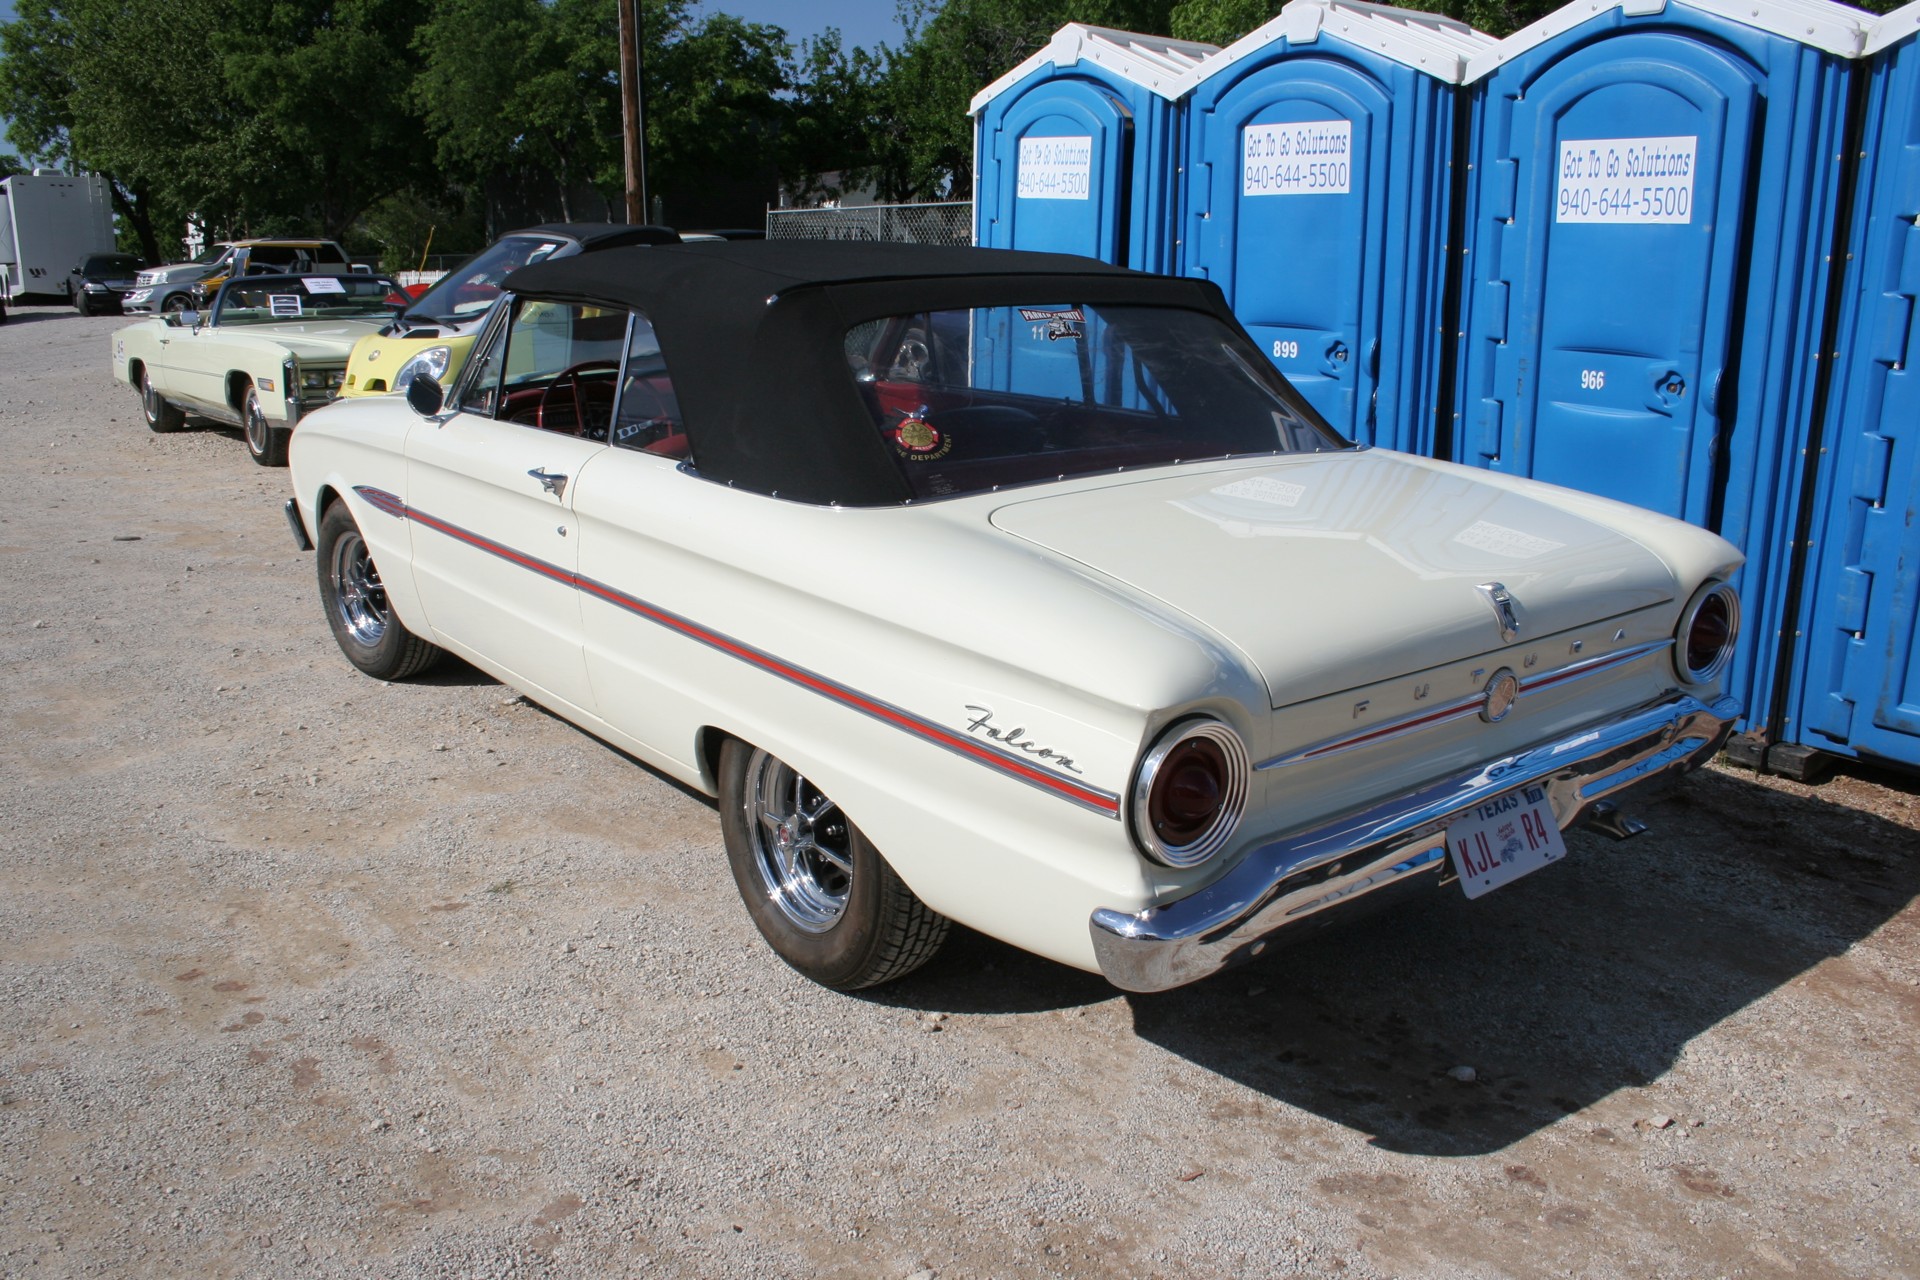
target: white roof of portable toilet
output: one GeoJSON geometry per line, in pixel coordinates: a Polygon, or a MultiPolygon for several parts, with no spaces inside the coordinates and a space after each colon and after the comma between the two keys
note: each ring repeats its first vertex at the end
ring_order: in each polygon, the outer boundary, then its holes
{"type": "MultiPolygon", "coordinates": [[[[1683,6],[1787,38],[1844,57],[1861,57],[1873,15],[1833,0],[1686,0],[1683,6]]],[[[1511,34],[1471,60],[1465,80],[1470,83],[1489,74],[1501,65],[1599,14],[1618,7],[1626,16],[1648,16],[1664,12],[1668,0],[1578,0],[1511,34]]]]}
{"type": "Polygon", "coordinates": [[[1048,63],[1064,68],[1083,61],[1093,63],[1169,99],[1179,96],[1178,86],[1189,70],[1219,50],[1217,46],[1070,22],[1059,29],[1045,46],[975,95],[970,104],[969,113],[977,115],[990,101],[1048,63]]]}
{"type": "Polygon", "coordinates": [[[1872,22],[1868,30],[1863,53],[1869,55],[1874,54],[1920,31],[1920,0],[1889,13],[1872,22]]]}
{"type": "Polygon", "coordinates": [[[1495,38],[1458,21],[1441,15],[1354,0],[1291,0],[1277,16],[1189,72],[1181,93],[1257,54],[1282,38],[1295,45],[1314,43],[1323,32],[1428,74],[1448,84],[1460,84],[1469,58],[1496,43],[1495,38]]]}

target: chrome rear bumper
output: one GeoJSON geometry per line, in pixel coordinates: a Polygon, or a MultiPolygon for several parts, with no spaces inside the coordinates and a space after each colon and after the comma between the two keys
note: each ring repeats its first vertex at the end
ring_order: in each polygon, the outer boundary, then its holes
{"type": "Polygon", "coordinates": [[[1631,786],[1696,768],[1718,752],[1741,709],[1738,700],[1724,697],[1711,705],[1680,694],[1463,773],[1428,784],[1364,810],[1254,849],[1220,880],[1188,896],[1132,915],[1101,908],[1089,920],[1093,944],[1102,973],[1122,990],[1145,992],[1171,989],[1258,955],[1281,933],[1301,931],[1308,920],[1394,886],[1437,881],[1449,866],[1445,828],[1473,806],[1526,783],[1544,784],[1563,830],[1588,817],[1605,801],[1631,786]]]}

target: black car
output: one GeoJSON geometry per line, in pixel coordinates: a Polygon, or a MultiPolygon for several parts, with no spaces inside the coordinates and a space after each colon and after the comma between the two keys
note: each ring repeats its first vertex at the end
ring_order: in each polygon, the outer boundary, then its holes
{"type": "Polygon", "coordinates": [[[73,279],[71,294],[73,304],[80,314],[119,313],[122,309],[122,298],[133,285],[136,274],[147,265],[136,255],[121,253],[90,254],[70,272],[73,279]]]}

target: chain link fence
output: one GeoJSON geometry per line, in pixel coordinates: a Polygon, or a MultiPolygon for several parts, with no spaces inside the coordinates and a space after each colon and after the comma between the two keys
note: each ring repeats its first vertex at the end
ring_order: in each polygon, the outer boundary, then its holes
{"type": "Polygon", "coordinates": [[[967,246],[972,243],[973,208],[969,201],[767,211],[766,234],[769,240],[807,239],[864,241],[967,246]]]}

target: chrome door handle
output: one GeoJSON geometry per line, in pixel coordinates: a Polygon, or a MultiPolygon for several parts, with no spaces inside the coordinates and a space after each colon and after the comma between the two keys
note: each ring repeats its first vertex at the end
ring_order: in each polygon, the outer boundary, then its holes
{"type": "Polygon", "coordinates": [[[538,480],[546,492],[557,498],[563,498],[568,479],[568,475],[547,473],[539,466],[526,472],[529,476],[538,480]]]}

